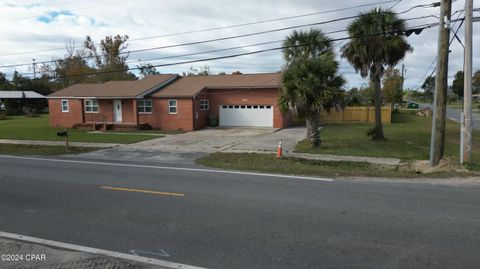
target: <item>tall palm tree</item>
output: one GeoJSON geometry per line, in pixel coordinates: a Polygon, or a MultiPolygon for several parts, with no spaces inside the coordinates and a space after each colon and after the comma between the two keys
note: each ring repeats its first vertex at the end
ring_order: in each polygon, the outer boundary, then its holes
{"type": "Polygon", "coordinates": [[[284,67],[282,76],[283,84],[282,92],[279,99],[279,104],[282,111],[286,111],[292,109],[296,117],[301,119],[305,119],[307,124],[307,138],[313,146],[319,146],[321,142],[319,132],[320,118],[320,112],[324,110],[329,111],[334,107],[342,104],[344,97],[344,92],[342,87],[345,82],[342,76],[337,73],[338,69],[338,64],[335,60],[335,56],[331,44],[331,40],[327,37],[319,30],[312,28],[309,32],[295,31],[285,39],[283,52],[286,63],[284,67]]]}
{"type": "Polygon", "coordinates": [[[350,41],[342,47],[342,56],[348,60],[357,72],[360,71],[361,76],[365,78],[369,76],[370,82],[375,90],[375,126],[372,138],[377,140],[381,140],[385,139],[381,120],[381,86],[380,82],[386,66],[394,66],[399,63],[412,48],[406,40],[404,36],[395,34],[400,32],[404,32],[406,27],[405,21],[390,11],[376,8],[366,13],[361,13],[359,17],[348,26],[350,41]]]}

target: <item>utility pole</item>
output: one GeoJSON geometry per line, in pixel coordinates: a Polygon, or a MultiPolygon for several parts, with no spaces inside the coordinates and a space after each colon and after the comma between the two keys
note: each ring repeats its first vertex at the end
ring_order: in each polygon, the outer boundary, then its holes
{"type": "Polygon", "coordinates": [[[401,85],[400,94],[401,98],[400,102],[401,100],[400,107],[404,106],[403,105],[403,98],[404,82],[404,75],[405,71],[404,64],[402,61],[401,77],[401,85]]]}
{"type": "Polygon", "coordinates": [[[437,58],[438,56],[435,86],[435,93],[434,97],[431,138],[430,153],[430,166],[437,166],[444,155],[445,137],[446,111],[446,107],[448,83],[448,73],[449,43],[450,33],[452,0],[442,0],[441,4],[439,24],[438,49],[437,58]]]}
{"type": "Polygon", "coordinates": [[[36,67],[35,58],[32,59],[33,64],[32,62],[33,67],[34,79],[36,78],[36,67]]]}
{"type": "Polygon", "coordinates": [[[463,123],[462,128],[461,127],[462,133],[460,149],[461,154],[460,159],[461,164],[471,162],[472,136],[472,49],[473,5],[473,0],[466,0],[465,9],[465,37],[464,60],[464,110],[462,114],[463,118],[461,122],[463,123]]]}

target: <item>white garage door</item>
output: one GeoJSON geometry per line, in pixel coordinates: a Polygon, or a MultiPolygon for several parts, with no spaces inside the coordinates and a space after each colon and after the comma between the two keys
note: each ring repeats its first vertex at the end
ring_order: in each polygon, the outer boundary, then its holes
{"type": "Polygon", "coordinates": [[[273,127],[273,105],[220,105],[219,110],[219,122],[220,126],[240,126],[269,127],[273,127]]]}

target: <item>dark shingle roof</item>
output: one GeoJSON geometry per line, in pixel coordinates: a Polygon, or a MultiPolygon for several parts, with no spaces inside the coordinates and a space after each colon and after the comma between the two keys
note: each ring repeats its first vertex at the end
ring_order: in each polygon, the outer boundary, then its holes
{"type": "Polygon", "coordinates": [[[111,81],[101,84],[76,84],[53,93],[48,96],[48,98],[65,97],[84,97],[107,98],[112,98],[116,97],[123,98],[134,98],[147,92],[164,83],[177,77],[177,75],[169,74],[162,74],[160,75],[153,75],[145,77],[144,79],[131,81],[111,81]]]}
{"type": "Polygon", "coordinates": [[[84,97],[99,98],[133,98],[142,97],[147,94],[152,97],[189,97],[193,96],[204,89],[259,88],[280,88],[282,84],[281,79],[281,73],[261,73],[257,74],[212,75],[208,76],[190,76],[177,78],[179,75],[165,74],[148,76],[141,80],[129,81],[112,81],[101,84],[76,84],[51,94],[46,98],[65,98],[69,97],[76,98],[84,97]]]}
{"type": "Polygon", "coordinates": [[[203,89],[214,89],[219,88],[223,89],[236,88],[280,88],[282,84],[281,81],[281,73],[264,73],[260,74],[246,74],[224,75],[196,76],[191,76],[183,77],[166,86],[160,90],[153,93],[149,96],[156,97],[189,97],[194,95],[203,89]]]}

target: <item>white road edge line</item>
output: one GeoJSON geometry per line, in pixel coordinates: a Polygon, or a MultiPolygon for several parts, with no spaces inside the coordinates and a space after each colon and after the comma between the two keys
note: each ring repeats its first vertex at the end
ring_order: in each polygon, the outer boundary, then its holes
{"type": "Polygon", "coordinates": [[[259,176],[270,177],[285,178],[300,179],[320,181],[333,182],[333,179],[325,178],[287,175],[275,174],[262,173],[248,172],[232,171],[220,170],[207,169],[195,168],[186,168],[176,167],[160,166],[146,165],[128,164],[114,163],[104,162],[84,161],[76,160],[66,160],[43,158],[30,157],[12,156],[0,155],[0,158],[23,159],[27,160],[46,161],[57,162],[86,164],[99,165],[111,166],[128,167],[143,168],[158,169],[170,170],[191,171],[197,172],[216,173],[231,174],[246,175],[259,176]]]}
{"type": "Polygon", "coordinates": [[[177,263],[156,259],[143,257],[134,255],[111,251],[76,245],[72,244],[48,240],[5,232],[0,232],[0,238],[10,239],[22,241],[30,243],[38,244],[63,249],[93,254],[102,255],[110,257],[123,259],[137,262],[150,264],[175,269],[206,269],[206,268],[177,263]]]}

